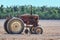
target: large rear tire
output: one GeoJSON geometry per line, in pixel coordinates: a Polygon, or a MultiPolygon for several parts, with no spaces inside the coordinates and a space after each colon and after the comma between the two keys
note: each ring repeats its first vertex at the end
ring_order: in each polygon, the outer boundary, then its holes
{"type": "Polygon", "coordinates": [[[4,26],[7,33],[14,34],[21,34],[22,33],[24,28],[24,24],[22,20],[18,18],[13,18],[9,20],[5,23],[7,24],[3,24],[6,26],[4,26]]]}

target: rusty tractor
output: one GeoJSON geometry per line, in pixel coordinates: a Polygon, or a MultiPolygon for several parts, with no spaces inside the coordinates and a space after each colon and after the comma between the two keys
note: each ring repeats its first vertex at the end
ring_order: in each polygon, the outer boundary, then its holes
{"type": "Polygon", "coordinates": [[[10,34],[21,34],[25,28],[25,31],[23,32],[27,33],[30,32],[32,34],[42,34],[43,33],[43,29],[41,27],[40,28],[38,23],[39,17],[39,16],[35,14],[32,14],[32,5],[31,8],[31,13],[29,14],[24,14],[19,17],[15,17],[9,18],[5,21],[4,26],[5,31],[10,34]],[[28,31],[28,29],[29,29],[29,30],[28,31]]]}

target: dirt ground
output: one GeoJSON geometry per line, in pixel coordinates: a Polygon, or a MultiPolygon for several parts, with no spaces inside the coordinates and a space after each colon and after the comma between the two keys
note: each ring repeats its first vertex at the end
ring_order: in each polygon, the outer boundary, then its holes
{"type": "Polygon", "coordinates": [[[60,20],[39,20],[39,25],[41,25],[43,29],[43,34],[23,34],[25,33],[19,34],[7,34],[5,30],[4,29],[4,24],[5,20],[3,19],[4,20],[0,19],[0,40],[60,40],[60,20]]]}

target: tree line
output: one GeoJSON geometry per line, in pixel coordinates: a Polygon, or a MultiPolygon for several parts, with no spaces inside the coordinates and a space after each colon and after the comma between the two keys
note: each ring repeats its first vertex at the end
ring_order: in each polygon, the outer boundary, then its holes
{"type": "MultiPolygon", "coordinates": [[[[2,5],[0,7],[0,19],[5,19],[7,17],[16,17],[17,15],[30,14],[31,13],[31,9],[30,5],[18,6],[13,6],[7,7],[9,6],[5,7],[2,5]]],[[[60,7],[49,7],[45,6],[39,7],[32,6],[32,13],[35,14],[39,15],[39,18],[42,19],[60,19],[60,7]]]]}

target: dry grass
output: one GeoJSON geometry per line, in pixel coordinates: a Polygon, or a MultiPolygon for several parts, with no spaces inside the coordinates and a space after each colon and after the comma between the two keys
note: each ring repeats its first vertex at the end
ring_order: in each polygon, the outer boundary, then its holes
{"type": "Polygon", "coordinates": [[[40,24],[44,27],[42,27],[44,32],[43,32],[42,36],[41,34],[23,34],[25,33],[21,34],[8,34],[5,32],[3,24],[4,24],[5,20],[0,20],[0,40],[60,40],[60,20],[57,21],[56,19],[56,21],[52,20],[53,21],[49,20],[50,21],[44,20],[40,20],[39,22],[39,26],[40,24]]]}

